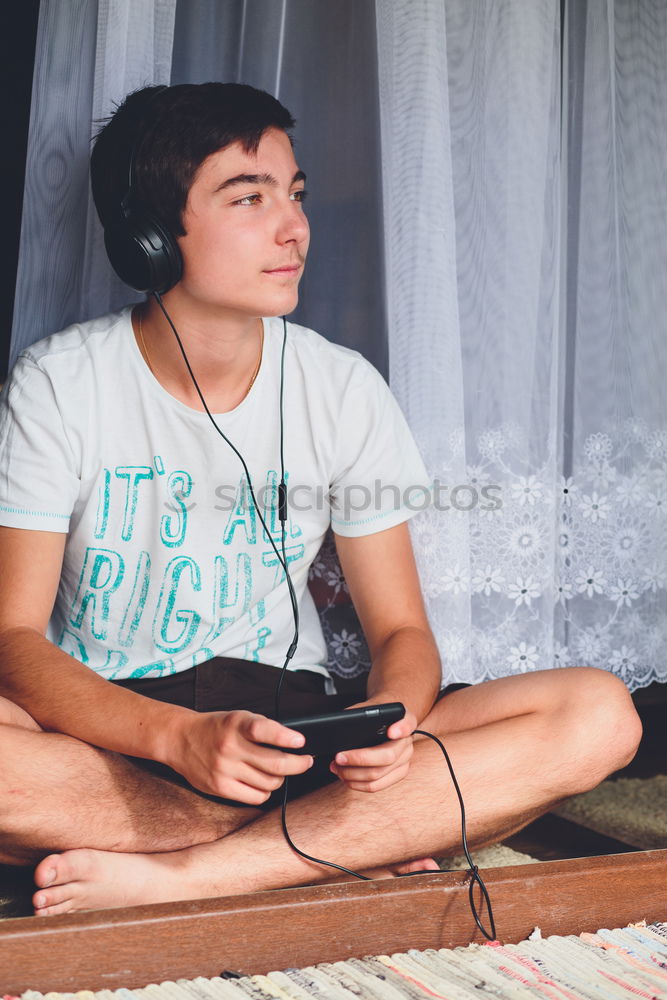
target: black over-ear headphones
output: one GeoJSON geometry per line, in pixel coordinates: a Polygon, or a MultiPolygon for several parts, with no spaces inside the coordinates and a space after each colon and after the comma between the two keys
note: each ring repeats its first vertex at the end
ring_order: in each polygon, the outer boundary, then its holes
{"type": "MultiPolygon", "coordinates": [[[[142,137],[140,133],[130,148],[129,156],[127,189],[120,201],[120,212],[114,221],[105,227],[104,242],[111,265],[120,278],[131,287],[139,291],[149,293],[165,293],[179,281],[182,275],[182,258],[178,244],[172,233],[153,215],[144,209],[134,190],[134,169],[136,153],[142,137]]],[[[164,86],[151,95],[146,108],[146,113],[156,99],[168,87],[164,86]]]]}

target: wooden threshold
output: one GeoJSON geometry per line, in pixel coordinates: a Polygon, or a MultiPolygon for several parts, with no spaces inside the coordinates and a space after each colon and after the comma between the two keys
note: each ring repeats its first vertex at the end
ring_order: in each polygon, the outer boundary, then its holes
{"type": "MultiPolygon", "coordinates": [[[[10,919],[0,924],[0,995],[26,991],[71,991],[142,987],[152,982],[219,975],[226,970],[247,974],[417,948],[451,947],[485,941],[471,918],[468,901],[469,876],[466,872],[282,890],[249,895],[79,913],[57,917],[10,919]]],[[[543,935],[578,933],[640,921],[667,920],[667,849],[484,870],[482,874],[491,897],[499,939],[505,943],[522,941],[539,925],[543,935]]]]}

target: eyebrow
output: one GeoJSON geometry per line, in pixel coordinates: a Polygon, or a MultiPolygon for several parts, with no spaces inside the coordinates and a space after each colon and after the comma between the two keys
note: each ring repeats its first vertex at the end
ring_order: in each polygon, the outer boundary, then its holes
{"type": "MultiPolygon", "coordinates": [[[[248,174],[244,173],[228,178],[215,189],[219,191],[240,185],[264,185],[277,186],[278,182],[274,176],[268,173],[254,174],[248,174]]],[[[306,175],[302,170],[298,170],[294,175],[291,184],[306,180],[306,175]]]]}

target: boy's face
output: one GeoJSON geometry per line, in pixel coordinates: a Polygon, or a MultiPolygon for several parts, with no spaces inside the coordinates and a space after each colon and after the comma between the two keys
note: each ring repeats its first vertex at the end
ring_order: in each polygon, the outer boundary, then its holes
{"type": "Polygon", "coordinates": [[[289,139],[282,130],[271,128],[263,134],[256,153],[249,153],[237,142],[209,156],[202,164],[190,189],[183,218],[186,235],[178,239],[184,263],[181,291],[202,304],[241,318],[289,314],[298,302],[298,287],[309,243],[309,227],[302,205],[305,176],[298,169],[289,139]]]}

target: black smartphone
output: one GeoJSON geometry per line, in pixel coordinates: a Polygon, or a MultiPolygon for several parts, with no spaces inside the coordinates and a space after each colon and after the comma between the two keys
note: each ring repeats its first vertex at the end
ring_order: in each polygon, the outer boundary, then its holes
{"type": "Polygon", "coordinates": [[[339,751],[349,750],[374,746],[386,741],[387,727],[405,716],[405,709],[402,703],[388,703],[384,704],[349,709],[315,716],[307,716],[280,720],[281,724],[304,734],[307,740],[303,747],[286,751],[298,754],[325,755],[332,757],[339,751]]]}

